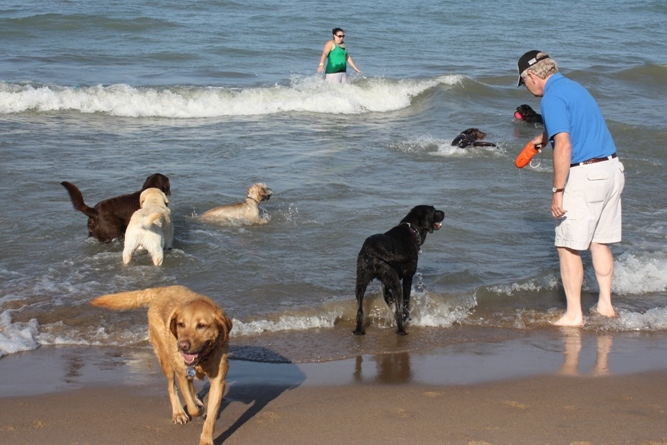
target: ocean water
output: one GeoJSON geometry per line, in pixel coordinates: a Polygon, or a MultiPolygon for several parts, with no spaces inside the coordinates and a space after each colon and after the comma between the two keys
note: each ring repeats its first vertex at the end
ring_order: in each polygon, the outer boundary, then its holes
{"type": "MultiPolygon", "coordinates": [[[[112,0],[106,2],[6,0],[0,6],[0,157],[0,356],[48,345],[111,345],[130,348],[147,348],[145,312],[113,313],[90,307],[87,302],[100,294],[181,283],[216,300],[234,320],[232,343],[236,357],[275,360],[271,355],[252,357],[258,345],[290,361],[307,362],[442,346],[458,342],[495,341],[546,328],[565,308],[549,210],[552,167],[549,149],[539,156],[537,168],[516,169],[513,159],[541,128],[513,120],[514,109],[523,102],[539,110],[539,100],[516,86],[516,59],[528,49],[544,49],[557,60],[563,73],[586,86],[596,98],[610,127],[626,172],[623,242],[613,247],[615,258],[614,301],[620,316],[614,320],[587,319],[585,331],[662,336],[667,330],[667,217],[666,171],[667,5],[660,1],[538,1],[527,4],[436,2],[335,2],[220,1],[112,0]],[[364,238],[395,226],[414,204],[432,204],[446,213],[443,229],[426,237],[413,290],[413,309],[407,337],[398,337],[376,281],[367,290],[369,325],[365,338],[353,337],[355,260],[364,238]],[[169,176],[172,187],[170,207],[175,224],[175,245],[158,268],[142,253],[127,267],[121,263],[122,240],[103,245],[87,237],[86,217],[73,209],[61,181],[75,182],[88,204],[139,189],[145,178],[156,171],[169,176]],[[204,224],[190,215],[245,198],[245,190],[254,182],[265,182],[275,193],[262,207],[271,222],[253,226],[204,224]],[[351,74],[349,85],[327,85],[316,72],[322,48],[335,26],[345,29],[347,45],[363,75],[351,74]],[[451,139],[468,126],[483,129],[498,148],[461,149],[450,146],[451,139]]],[[[595,304],[597,288],[586,254],[584,309],[595,304]]]]}

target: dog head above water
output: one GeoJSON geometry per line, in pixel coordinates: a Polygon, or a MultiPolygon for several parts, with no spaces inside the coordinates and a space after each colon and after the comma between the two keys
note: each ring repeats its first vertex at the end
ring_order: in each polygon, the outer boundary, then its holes
{"type": "Polygon", "coordinates": [[[460,133],[463,135],[468,136],[474,139],[475,140],[482,140],[488,135],[484,132],[483,132],[477,128],[468,128],[460,133]]]}
{"type": "Polygon", "coordinates": [[[419,205],[412,208],[408,214],[401,220],[401,223],[409,223],[414,228],[419,231],[420,235],[424,236],[426,232],[431,233],[435,230],[439,230],[442,226],[442,222],[445,217],[444,211],[438,210],[434,207],[429,205],[419,205]]]}
{"type": "Polygon", "coordinates": [[[468,128],[463,131],[452,141],[451,145],[460,147],[458,148],[477,147],[494,147],[497,145],[494,143],[482,141],[486,138],[487,134],[477,128],[468,128]]]}
{"type": "Polygon", "coordinates": [[[533,110],[530,106],[526,104],[522,104],[516,108],[514,115],[515,119],[524,121],[528,123],[538,123],[543,124],[543,120],[542,116],[533,110]]]}
{"type": "Polygon", "coordinates": [[[258,203],[269,200],[273,193],[274,192],[263,183],[256,183],[249,187],[247,193],[247,197],[257,202],[258,203]]]}
{"type": "Polygon", "coordinates": [[[149,176],[144,183],[142,187],[142,191],[148,188],[154,187],[160,189],[166,196],[171,196],[170,187],[170,182],[167,176],[163,175],[159,173],[156,173],[149,176]]]}

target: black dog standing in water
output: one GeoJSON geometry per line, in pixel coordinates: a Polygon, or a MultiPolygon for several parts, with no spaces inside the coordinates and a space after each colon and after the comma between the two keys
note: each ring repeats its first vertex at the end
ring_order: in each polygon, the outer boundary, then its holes
{"type": "Polygon", "coordinates": [[[388,305],[395,304],[395,315],[397,326],[397,334],[406,335],[405,324],[409,318],[410,310],[410,296],[413,277],[417,270],[418,254],[427,234],[440,229],[445,216],[444,212],[427,205],[415,206],[399,224],[383,234],[375,234],[366,239],[357,258],[356,296],[358,304],[358,309],[356,319],[356,329],[352,332],[357,335],[365,335],[365,329],[363,323],[363,299],[367,286],[374,278],[382,282],[384,299],[388,305]]]}

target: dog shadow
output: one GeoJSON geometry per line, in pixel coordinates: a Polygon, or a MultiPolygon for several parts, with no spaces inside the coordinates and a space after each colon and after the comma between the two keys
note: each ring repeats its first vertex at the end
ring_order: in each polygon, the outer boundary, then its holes
{"type": "MultiPolygon", "coordinates": [[[[288,359],[267,348],[254,347],[231,347],[230,369],[227,378],[228,389],[224,397],[218,417],[232,404],[238,402],[249,406],[241,415],[214,440],[214,444],[221,445],[246,423],[261,413],[270,402],[276,399],[285,391],[296,388],[302,384],[306,377],[299,367],[288,359]]],[[[207,384],[199,394],[200,399],[206,395],[209,388],[207,384]]]]}
{"type": "Polygon", "coordinates": [[[399,352],[401,353],[379,354],[372,356],[357,356],[355,362],[355,368],[353,374],[354,381],[358,383],[368,381],[375,383],[392,384],[402,384],[409,383],[413,377],[410,354],[407,352],[399,352]],[[365,367],[364,361],[368,362],[365,367]]]}

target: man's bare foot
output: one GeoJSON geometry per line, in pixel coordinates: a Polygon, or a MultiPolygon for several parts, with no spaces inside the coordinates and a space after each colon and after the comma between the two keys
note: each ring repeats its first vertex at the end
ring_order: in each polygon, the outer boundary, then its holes
{"type": "Polygon", "coordinates": [[[597,302],[599,303],[590,309],[590,314],[598,315],[609,318],[612,318],[618,316],[613,306],[597,302]]]}
{"type": "Polygon", "coordinates": [[[574,316],[570,316],[566,313],[558,321],[551,323],[556,326],[569,327],[580,327],[584,326],[583,317],[581,314],[574,316]]]}

